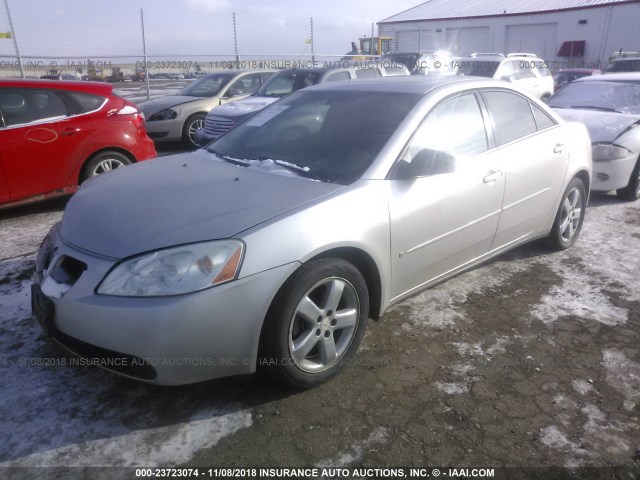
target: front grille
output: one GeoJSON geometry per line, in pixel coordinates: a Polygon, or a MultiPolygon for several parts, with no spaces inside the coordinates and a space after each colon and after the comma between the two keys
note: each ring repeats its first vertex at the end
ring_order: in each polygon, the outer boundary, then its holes
{"type": "Polygon", "coordinates": [[[604,173],[597,173],[596,175],[599,180],[602,181],[606,181],[610,179],[610,177],[608,174],[604,173]]]}
{"type": "Polygon", "coordinates": [[[204,129],[206,133],[210,136],[217,138],[233,128],[235,125],[235,121],[227,119],[223,117],[217,117],[213,116],[211,117],[207,117],[205,122],[204,129]]]}
{"type": "Polygon", "coordinates": [[[50,275],[57,283],[72,286],[75,284],[82,274],[87,269],[87,265],[81,261],[63,254],[51,270],[50,275]]]}

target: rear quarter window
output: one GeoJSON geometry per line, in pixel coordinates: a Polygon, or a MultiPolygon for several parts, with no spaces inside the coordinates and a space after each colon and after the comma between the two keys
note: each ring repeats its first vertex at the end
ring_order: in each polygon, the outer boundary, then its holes
{"type": "Polygon", "coordinates": [[[101,108],[106,101],[106,98],[101,96],[96,95],[73,92],[68,92],[68,94],[77,105],[82,113],[92,112],[101,108]]]}

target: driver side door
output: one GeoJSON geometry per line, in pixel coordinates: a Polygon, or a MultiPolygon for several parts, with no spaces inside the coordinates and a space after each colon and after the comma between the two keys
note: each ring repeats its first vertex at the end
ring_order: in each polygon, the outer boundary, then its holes
{"type": "Polygon", "coordinates": [[[390,181],[386,182],[391,228],[392,302],[409,295],[464,265],[488,253],[499,222],[505,186],[502,163],[489,153],[491,136],[487,135],[488,121],[476,93],[471,92],[448,98],[433,109],[418,128],[398,163],[390,181]],[[425,158],[426,154],[427,159],[420,173],[402,180],[399,167],[425,158]]]}

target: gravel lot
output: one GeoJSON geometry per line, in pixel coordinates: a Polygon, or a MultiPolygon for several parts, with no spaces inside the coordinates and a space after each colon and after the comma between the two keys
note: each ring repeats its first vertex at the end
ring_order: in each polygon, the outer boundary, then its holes
{"type": "Polygon", "coordinates": [[[30,318],[29,281],[37,247],[51,225],[62,217],[64,199],[0,212],[0,407],[0,466],[283,466],[379,467],[384,466],[640,466],[640,202],[622,203],[612,196],[596,195],[591,198],[582,237],[574,248],[561,254],[551,253],[534,245],[520,248],[392,308],[380,322],[371,322],[356,362],[328,384],[304,393],[287,391],[260,377],[230,379],[177,388],[155,387],[129,381],[91,366],[69,366],[70,355],[40,335],[39,326],[30,318]]]}

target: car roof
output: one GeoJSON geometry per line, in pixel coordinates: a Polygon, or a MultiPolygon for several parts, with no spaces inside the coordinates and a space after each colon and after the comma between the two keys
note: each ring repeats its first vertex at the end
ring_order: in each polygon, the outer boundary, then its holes
{"type": "Polygon", "coordinates": [[[575,80],[577,82],[594,81],[598,81],[602,82],[606,81],[623,82],[632,82],[636,83],[640,82],[640,72],[626,72],[624,73],[607,73],[599,75],[585,77],[575,80]]]}
{"type": "Polygon", "coordinates": [[[567,68],[565,69],[560,69],[555,72],[556,74],[559,73],[591,73],[600,71],[599,69],[583,68],[567,68]]]}
{"type": "Polygon", "coordinates": [[[27,88],[43,88],[74,91],[99,95],[108,95],[112,94],[113,88],[111,84],[99,82],[81,81],[62,81],[43,79],[36,79],[32,80],[26,79],[2,79],[0,82],[0,87],[27,88]]]}
{"type": "MultiPolygon", "coordinates": [[[[470,62],[501,62],[508,59],[506,57],[498,55],[482,55],[478,56],[474,56],[458,57],[458,60],[462,60],[470,62]]],[[[514,58],[509,58],[510,61],[514,58]]]]}
{"type": "Polygon", "coordinates": [[[461,83],[468,83],[473,88],[478,87],[504,87],[509,85],[505,82],[499,81],[482,77],[466,76],[462,77],[450,76],[417,76],[396,76],[365,79],[359,79],[355,81],[331,82],[317,85],[305,88],[304,91],[317,90],[352,91],[373,92],[406,93],[424,94],[440,86],[461,83]]]}

